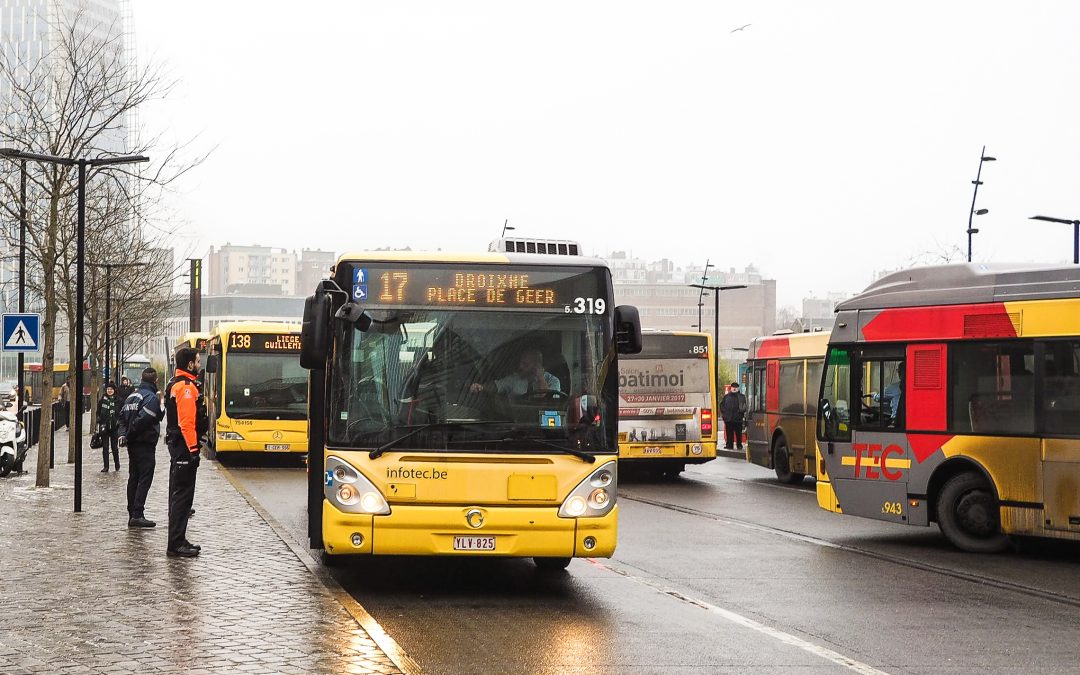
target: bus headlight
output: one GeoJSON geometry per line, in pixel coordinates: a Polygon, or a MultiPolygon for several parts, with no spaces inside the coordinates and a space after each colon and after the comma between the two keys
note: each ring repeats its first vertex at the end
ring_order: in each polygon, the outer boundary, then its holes
{"type": "Polygon", "coordinates": [[[355,488],[348,484],[344,484],[338,489],[337,494],[338,500],[341,504],[348,505],[353,505],[360,501],[360,498],[355,488]]]}
{"type": "Polygon", "coordinates": [[[584,515],[587,510],[587,501],[579,495],[575,495],[568,499],[563,506],[560,515],[564,515],[574,517],[584,515]]]}
{"type": "Polygon", "coordinates": [[[363,511],[373,514],[378,514],[384,512],[388,513],[389,509],[385,500],[378,492],[371,491],[364,494],[360,500],[360,505],[363,511]]]}
{"type": "Polygon", "coordinates": [[[596,488],[590,495],[588,502],[589,506],[595,509],[603,509],[607,504],[610,498],[608,492],[603,488],[596,488]]]}
{"type": "Polygon", "coordinates": [[[325,468],[328,475],[333,477],[324,483],[324,497],[341,511],[351,513],[362,513],[374,515],[388,515],[391,511],[388,503],[376,487],[361,472],[341,458],[334,456],[327,456],[325,468]]]}
{"type": "Polygon", "coordinates": [[[231,431],[219,431],[217,435],[219,440],[232,441],[243,441],[244,437],[238,433],[231,431]]]}
{"type": "Polygon", "coordinates": [[[613,509],[616,499],[617,474],[615,461],[609,461],[593,471],[588,477],[581,481],[567,497],[560,508],[558,516],[566,518],[591,517],[600,517],[605,515],[613,509]]]}

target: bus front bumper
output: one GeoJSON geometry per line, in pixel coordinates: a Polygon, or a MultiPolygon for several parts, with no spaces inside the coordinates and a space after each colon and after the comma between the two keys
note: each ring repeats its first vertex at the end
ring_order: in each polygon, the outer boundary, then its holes
{"type": "Polygon", "coordinates": [[[702,463],[717,458],[717,443],[713,441],[695,441],[659,442],[653,443],[630,443],[622,442],[619,446],[619,461],[625,461],[630,460],[677,459],[690,463],[702,463]]]}
{"type": "Polygon", "coordinates": [[[520,507],[426,506],[393,504],[389,515],[379,516],[345,513],[323,500],[323,529],[324,549],[330,554],[413,555],[419,556],[446,555],[489,557],[609,557],[614,553],[617,535],[618,506],[601,518],[559,518],[557,507],[520,507]],[[495,537],[495,550],[454,550],[454,537],[495,537]],[[484,514],[484,523],[475,530],[466,524],[465,514],[475,508],[484,514]],[[586,538],[596,541],[591,549],[586,548],[586,538]],[[354,545],[354,540],[362,540],[360,546],[354,545]]]}
{"type": "Polygon", "coordinates": [[[219,453],[240,452],[254,452],[272,454],[300,454],[308,452],[308,443],[306,438],[302,441],[292,441],[286,440],[278,442],[270,442],[225,440],[218,438],[215,443],[215,451],[219,453]]]}

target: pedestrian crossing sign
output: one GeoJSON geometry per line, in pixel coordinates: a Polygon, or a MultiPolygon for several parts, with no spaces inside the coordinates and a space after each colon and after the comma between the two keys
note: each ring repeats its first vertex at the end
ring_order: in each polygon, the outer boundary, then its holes
{"type": "Polygon", "coordinates": [[[6,314],[2,314],[2,351],[9,352],[37,352],[41,350],[40,327],[40,314],[6,314]]]}

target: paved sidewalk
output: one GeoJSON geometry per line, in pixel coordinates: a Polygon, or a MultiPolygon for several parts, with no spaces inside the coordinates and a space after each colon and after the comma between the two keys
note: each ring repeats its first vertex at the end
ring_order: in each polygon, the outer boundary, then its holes
{"type": "Polygon", "coordinates": [[[353,617],[234,488],[215,464],[204,460],[200,466],[194,508],[198,511],[189,524],[188,539],[204,547],[201,557],[193,559],[166,558],[168,461],[165,449],[159,446],[155,476],[145,514],[159,526],[151,530],[128,530],[126,508],[127,459],[121,449],[122,472],[100,473],[100,453],[84,444],[83,513],[73,514],[74,465],[60,463],[67,455],[65,433],[57,433],[57,464],[48,489],[33,488],[36,448],[27,457],[28,474],[0,479],[0,673],[123,673],[172,672],[335,673],[400,672],[353,617]]]}

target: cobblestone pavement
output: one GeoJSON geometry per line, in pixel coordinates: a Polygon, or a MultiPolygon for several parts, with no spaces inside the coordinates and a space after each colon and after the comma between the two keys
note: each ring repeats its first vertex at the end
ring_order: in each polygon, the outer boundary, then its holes
{"type": "MultiPolygon", "coordinates": [[[[159,524],[154,530],[128,530],[126,508],[127,461],[122,452],[122,472],[100,473],[100,453],[84,444],[83,513],[73,514],[74,466],[58,462],[48,489],[33,488],[36,451],[32,448],[26,462],[29,473],[0,480],[0,673],[87,673],[170,672],[337,673],[400,672],[369,635],[226,479],[221,469],[207,460],[200,467],[188,539],[204,547],[199,559],[166,558],[168,465],[166,449],[159,446],[155,478],[147,500],[146,516],[159,524]]],[[[59,433],[56,458],[66,458],[65,434],[59,433]]]]}

